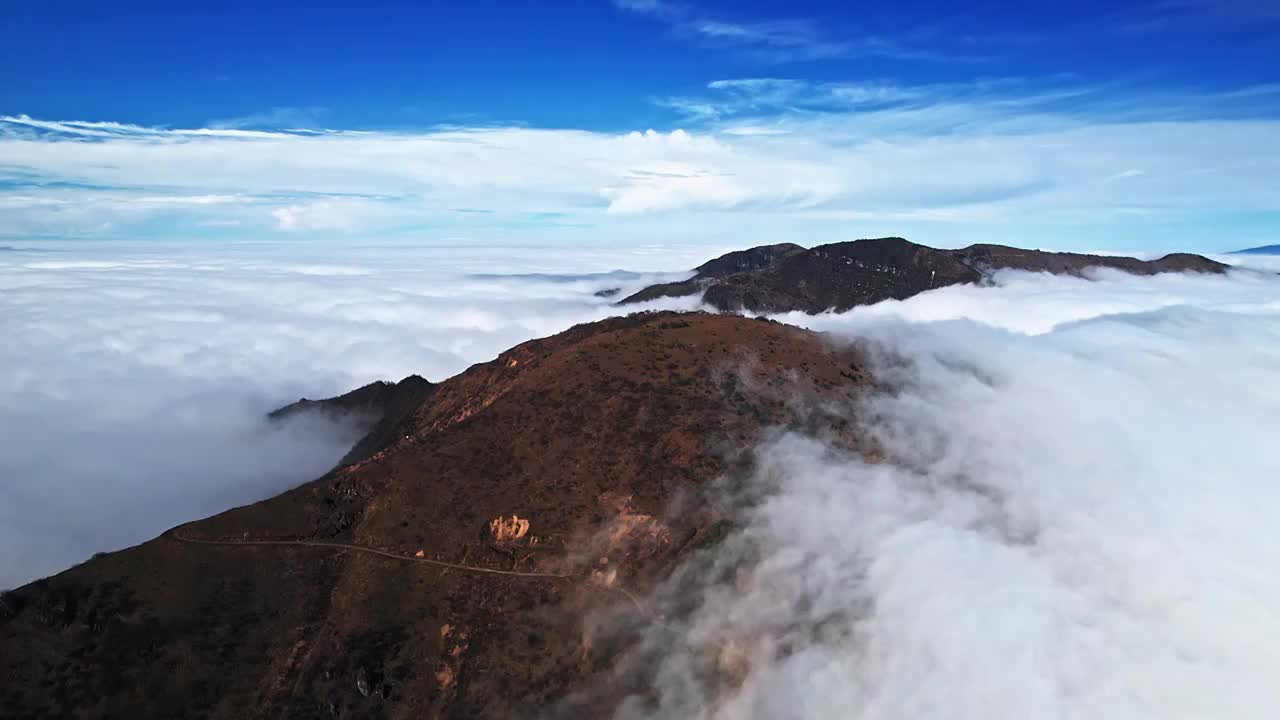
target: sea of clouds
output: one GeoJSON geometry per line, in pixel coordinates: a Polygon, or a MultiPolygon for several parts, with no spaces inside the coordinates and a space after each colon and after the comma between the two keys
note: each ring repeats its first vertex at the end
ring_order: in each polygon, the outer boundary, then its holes
{"type": "Polygon", "coordinates": [[[998,275],[995,288],[957,287],[842,314],[781,317],[868,348],[874,373],[889,386],[850,407],[885,455],[873,464],[819,437],[784,434],[757,447],[758,466],[751,477],[726,483],[723,491],[740,529],[716,549],[691,561],[653,598],[660,616],[625,666],[658,692],[624,702],[617,717],[962,719],[1021,718],[1268,718],[1280,702],[1280,582],[1274,559],[1280,515],[1280,280],[1262,275],[1137,277],[1107,272],[1089,280],[1010,273],[998,275]]]}
{"type": "MultiPolygon", "coordinates": [[[[619,717],[1097,718],[1270,717],[1280,702],[1280,581],[1273,558],[1280,521],[1280,453],[1280,278],[1238,271],[1226,276],[1096,274],[1091,280],[1002,272],[991,287],[954,287],[841,314],[779,317],[868,347],[874,368],[894,390],[869,395],[856,408],[885,455],[873,465],[817,437],[778,435],[757,449],[758,469],[746,483],[724,488],[739,529],[712,554],[697,558],[653,599],[667,619],[647,632],[632,667],[659,691],[621,706],[619,717]]],[[[325,472],[353,440],[351,429],[313,419],[273,428],[264,413],[298,398],[331,396],[370,381],[418,373],[437,381],[522,341],[619,312],[595,292],[676,277],[716,251],[652,246],[625,250],[522,248],[314,248],[244,245],[213,250],[69,245],[0,251],[0,533],[0,587],[21,584],[107,550],[143,541],[176,524],[272,494],[325,472]]],[[[663,307],[692,309],[696,302],[676,299],[663,307]]]]}

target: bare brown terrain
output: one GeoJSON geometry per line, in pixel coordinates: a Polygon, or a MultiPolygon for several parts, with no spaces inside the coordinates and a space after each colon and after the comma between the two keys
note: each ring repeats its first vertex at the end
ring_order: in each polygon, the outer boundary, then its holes
{"type": "Polygon", "coordinates": [[[1176,253],[1149,262],[1128,257],[1052,252],[982,244],[958,250],[941,250],[913,243],[901,238],[891,237],[821,245],[808,250],[792,244],[764,246],[727,254],[700,266],[689,280],[649,286],[619,301],[619,305],[702,293],[703,302],[722,311],[745,310],[758,313],[845,311],[852,307],[893,299],[901,300],[929,290],[950,285],[981,282],[993,271],[1009,269],[1083,277],[1088,269],[1105,268],[1141,275],[1169,272],[1223,273],[1227,266],[1199,255],[1176,253]]]}
{"type": "MultiPolygon", "coordinates": [[[[717,541],[727,521],[704,491],[713,480],[730,476],[750,462],[747,451],[769,427],[788,426],[822,430],[858,446],[857,430],[803,400],[856,396],[867,381],[855,351],[832,349],[821,336],[786,325],[729,315],[661,313],[610,319],[523,344],[438,385],[419,379],[373,387],[343,402],[379,418],[364,442],[327,475],[268,500],[178,527],[140,546],[96,556],[80,566],[0,595],[0,718],[530,718],[558,711],[579,688],[593,687],[572,706],[578,717],[601,717],[611,701],[609,669],[617,648],[595,640],[583,620],[599,609],[621,607],[644,618],[646,593],[690,553],[717,541]]],[[[334,411],[342,402],[297,405],[287,412],[334,411]]]]}

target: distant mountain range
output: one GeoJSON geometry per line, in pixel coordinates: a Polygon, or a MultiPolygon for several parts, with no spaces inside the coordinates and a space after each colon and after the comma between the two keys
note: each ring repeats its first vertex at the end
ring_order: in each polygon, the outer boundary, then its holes
{"type": "Polygon", "coordinates": [[[979,282],[996,270],[1009,269],[1079,276],[1091,268],[1109,268],[1140,275],[1174,272],[1223,273],[1229,266],[1196,254],[1174,253],[1149,262],[1128,257],[1038,251],[982,243],[957,250],[943,250],[917,244],[896,236],[830,244],[807,249],[795,244],[768,245],[729,253],[695,268],[697,274],[689,280],[650,286],[619,301],[619,305],[701,293],[705,303],[724,311],[745,310],[758,313],[840,311],[889,299],[905,299],[921,292],[950,285],[979,282]]]}
{"type": "Polygon", "coordinates": [[[1274,255],[1280,255],[1280,245],[1267,245],[1235,251],[1233,254],[1251,254],[1274,255]]]}

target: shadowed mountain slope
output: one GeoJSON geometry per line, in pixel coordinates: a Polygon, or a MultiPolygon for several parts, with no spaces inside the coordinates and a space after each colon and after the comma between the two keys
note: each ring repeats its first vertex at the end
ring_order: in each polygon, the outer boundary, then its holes
{"type": "Polygon", "coordinates": [[[1090,268],[1109,268],[1142,275],[1170,272],[1224,273],[1228,266],[1197,255],[1175,253],[1150,262],[1126,257],[1035,251],[996,245],[975,245],[959,250],[939,250],[897,238],[879,238],[823,245],[806,251],[796,246],[769,246],[727,255],[707,263],[721,270],[717,276],[701,272],[689,281],[650,286],[618,302],[623,305],[668,296],[684,296],[701,292],[705,303],[723,311],[745,310],[759,313],[840,311],[889,299],[905,299],[921,292],[949,285],[980,282],[993,271],[1009,269],[1081,276],[1090,268]],[[750,266],[732,261],[731,257],[745,254],[759,260],[750,266]]]}
{"type": "Polygon", "coordinates": [[[1088,268],[1109,268],[1137,275],[1150,275],[1171,272],[1223,273],[1228,266],[1200,255],[1185,253],[1171,253],[1155,260],[1145,261],[1129,257],[1029,250],[997,245],[977,244],[960,250],[948,251],[970,266],[983,271],[1009,269],[1080,276],[1088,268]]]}
{"type": "Polygon", "coordinates": [[[802,400],[848,398],[866,383],[855,351],[833,349],[818,335],[786,325],[728,315],[639,314],[580,326],[550,338],[525,343],[436,386],[412,378],[394,386],[364,388],[333,407],[384,408],[395,424],[354,461],[274,498],[176,528],[142,545],[108,554],[0,597],[0,716],[7,718],[347,718],[494,717],[531,716],[609,671],[611,650],[593,645],[581,621],[595,608],[632,604],[696,547],[715,541],[724,523],[704,491],[710,481],[748,463],[746,452],[769,426],[819,428],[857,447],[856,429],[802,400]]]}
{"type": "Polygon", "coordinates": [[[737,273],[761,270],[795,254],[807,252],[802,246],[788,243],[755,247],[745,250],[731,252],[709,261],[695,269],[696,275],[688,280],[652,285],[621,300],[618,304],[627,304],[657,299],[663,297],[677,297],[691,295],[703,289],[713,280],[737,273]]]}
{"type": "Polygon", "coordinates": [[[364,459],[391,444],[402,432],[402,427],[409,415],[428,398],[437,386],[417,375],[412,375],[396,383],[378,381],[336,397],[315,401],[304,398],[274,411],[268,415],[270,420],[281,421],[308,413],[314,413],[354,423],[363,436],[343,458],[338,465],[344,465],[364,459]]]}

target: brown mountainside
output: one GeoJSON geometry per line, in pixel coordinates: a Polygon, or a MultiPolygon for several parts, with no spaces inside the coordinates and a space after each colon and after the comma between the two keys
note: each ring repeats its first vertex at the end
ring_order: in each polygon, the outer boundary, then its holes
{"type": "Polygon", "coordinates": [[[739,273],[761,270],[793,255],[807,252],[802,246],[788,243],[773,245],[759,246],[745,250],[731,252],[709,261],[695,268],[695,276],[687,280],[653,285],[629,296],[618,303],[619,305],[646,301],[666,297],[679,297],[693,294],[704,289],[712,280],[739,273]]]}
{"type": "Polygon", "coordinates": [[[720,310],[766,313],[797,311],[816,313],[831,310],[840,311],[889,299],[901,300],[928,290],[955,284],[976,283],[995,270],[1009,269],[1081,276],[1088,268],[1109,268],[1145,276],[1165,272],[1225,272],[1228,266],[1198,255],[1177,253],[1150,262],[1127,257],[1037,251],[994,245],[975,245],[959,250],[940,250],[892,237],[830,244],[806,250],[795,245],[769,246],[731,253],[701,266],[694,277],[685,281],[651,286],[620,300],[619,305],[641,302],[669,296],[686,296],[702,292],[704,302],[720,310]],[[753,258],[751,264],[739,261],[743,257],[753,258]]]}
{"type": "Polygon", "coordinates": [[[856,445],[858,435],[841,420],[800,412],[798,399],[848,397],[866,382],[854,351],[831,349],[820,336],[789,326],[735,316],[667,313],[614,318],[521,345],[436,386],[416,380],[366,391],[354,405],[383,409],[382,435],[325,476],[271,499],[176,528],[142,545],[112,553],[3,595],[0,607],[0,716],[7,718],[384,718],[533,716],[608,672],[610,650],[594,645],[581,620],[594,608],[641,605],[644,593],[693,549],[715,541],[724,524],[704,490],[710,481],[747,462],[744,452],[769,426],[819,426],[856,445]]]}

